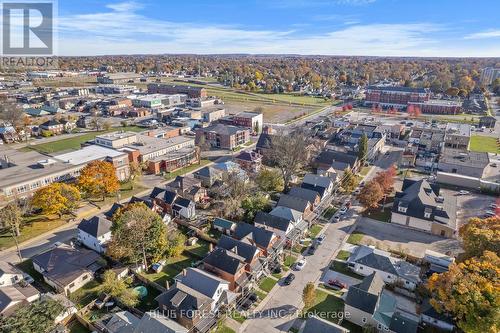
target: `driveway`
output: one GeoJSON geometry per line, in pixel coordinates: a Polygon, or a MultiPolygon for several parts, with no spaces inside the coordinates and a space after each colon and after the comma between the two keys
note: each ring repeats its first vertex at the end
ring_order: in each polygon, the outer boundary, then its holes
{"type": "Polygon", "coordinates": [[[362,217],[360,222],[357,225],[357,230],[365,234],[363,238],[362,243],[366,245],[374,245],[385,250],[389,248],[394,250],[398,250],[402,249],[408,251],[409,254],[418,257],[423,257],[426,249],[428,249],[443,253],[450,252],[455,255],[461,251],[460,242],[456,239],[448,239],[399,226],[394,224],[382,222],[365,217],[362,217]]]}
{"type": "Polygon", "coordinates": [[[338,280],[343,283],[345,283],[348,287],[350,286],[361,282],[361,280],[351,277],[335,271],[329,270],[328,270],[321,279],[322,283],[326,283],[330,280],[338,280]]]}

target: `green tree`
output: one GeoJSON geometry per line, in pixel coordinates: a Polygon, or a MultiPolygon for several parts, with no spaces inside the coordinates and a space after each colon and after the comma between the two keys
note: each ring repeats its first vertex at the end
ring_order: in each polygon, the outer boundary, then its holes
{"type": "Polygon", "coordinates": [[[366,134],[364,133],[360,139],[359,143],[358,154],[358,158],[361,162],[362,163],[366,160],[367,156],[368,148],[368,138],[366,134]]]}
{"type": "Polygon", "coordinates": [[[98,290],[111,296],[117,299],[125,305],[129,307],[134,307],[139,301],[139,296],[138,292],[130,288],[127,284],[123,279],[118,279],[115,273],[111,270],[107,270],[103,275],[103,282],[99,285],[98,290]]]}
{"type": "Polygon", "coordinates": [[[342,176],[342,187],[345,193],[350,193],[355,189],[356,185],[356,177],[353,173],[351,169],[348,167],[344,170],[344,172],[342,176]]]}
{"type": "Polygon", "coordinates": [[[427,285],[432,297],[430,303],[440,313],[446,312],[452,315],[455,319],[459,328],[468,333],[492,333],[500,331],[500,259],[497,254],[486,250],[481,257],[468,259],[463,262],[451,264],[448,271],[440,274],[433,274],[429,279],[427,285]]]}
{"type": "Polygon", "coordinates": [[[251,222],[255,219],[255,214],[259,211],[268,211],[270,207],[269,199],[261,193],[258,193],[244,199],[241,204],[241,208],[245,210],[244,217],[245,221],[251,222]]]}
{"type": "Polygon", "coordinates": [[[22,211],[16,203],[12,202],[3,207],[0,211],[0,223],[2,228],[8,228],[12,230],[14,236],[18,237],[21,234],[20,229],[22,222],[22,211]]]}
{"type": "Polygon", "coordinates": [[[161,259],[164,255],[167,249],[166,227],[160,216],[142,203],[137,203],[130,208],[124,210],[115,218],[113,218],[112,233],[112,238],[108,247],[109,255],[117,260],[121,260],[128,263],[135,263],[142,261],[144,265],[148,266],[148,263],[155,262],[161,259]]]}
{"type": "Polygon", "coordinates": [[[303,290],[302,297],[304,304],[306,310],[309,309],[315,304],[316,294],[315,286],[313,282],[308,282],[304,288],[303,290]]]}
{"type": "Polygon", "coordinates": [[[170,232],[167,238],[167,247],[166,252],[169,257],[176,257],[180,255],[184,250],[185,249],[186,241],[187,240],[185,235],[179,232],[170,232]]]}
{"type": "Polygon", "coordinates": [[[25,306],[21,307],[8,317],[0,316],[0,331],[4,333],[30,333],[35,332],[46,333],[51,331],[55,326],[54,319],[64,311],[64,307],[58,302],[49,298],[46,298],[42,300],[37,300],[25,306]]]}
{"type": "Polygon", "coordinates": [[[278,170],[264,168],[260,170],[260,171],[255,180],[257,185],[262,191],[267,192],[279,192],[283,191],[284,186],[283,185],[283,178],[278,170]]]}

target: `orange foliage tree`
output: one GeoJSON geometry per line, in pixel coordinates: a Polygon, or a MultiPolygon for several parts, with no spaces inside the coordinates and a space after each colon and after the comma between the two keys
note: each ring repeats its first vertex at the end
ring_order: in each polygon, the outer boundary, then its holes
{"type": "Polygon", "coordinates": [[[116,193],[119,189],[120,185],[115,172],[115,169],[112,163],[104,161],[93,161],[82,169],[78,178],[77,183],[82,192],[89,196],[100,197],[104,200],[105,196],[111,194],[116,193]]]}

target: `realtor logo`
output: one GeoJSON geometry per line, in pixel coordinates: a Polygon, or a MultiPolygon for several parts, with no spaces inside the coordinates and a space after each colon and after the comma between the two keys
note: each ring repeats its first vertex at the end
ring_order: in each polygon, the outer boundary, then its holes
{"type": "Polygon", "coordinates": [[[54,29],[54,4],[51,2],[16,2],[2,2],[2,13],[3,25],[2,29],[3,55],[18,56],[45,55],[53,55],[53,51],[54,37],[53,33],[54,29]]]}

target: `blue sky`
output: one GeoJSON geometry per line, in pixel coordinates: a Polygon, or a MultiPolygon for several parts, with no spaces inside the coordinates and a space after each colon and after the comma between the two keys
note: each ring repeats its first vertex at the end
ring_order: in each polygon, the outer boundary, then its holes
{"type": "Polygon", "coordinates": [[[496,0],[274,0],[234,1],[218,0],[197,0],[171,1],[149,0],[135,1],[58,0],[58,50],[60,55],[150,54],[173,53],[188,53],[209,54],[218,53],[359,55],[382,56],[500,56],[500,1],[496,0]]]}

